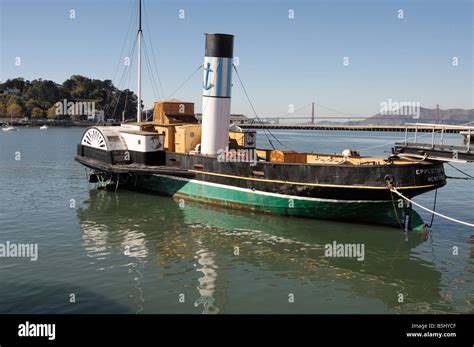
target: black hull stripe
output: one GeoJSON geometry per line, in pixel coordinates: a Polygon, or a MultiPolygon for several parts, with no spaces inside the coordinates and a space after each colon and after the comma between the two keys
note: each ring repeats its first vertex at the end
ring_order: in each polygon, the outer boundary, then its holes
{"type": "Polygon", "coordinates": [[[203,95],[203,97],[211,98],[226,99],[231,99],[231,97],[225,96],[215,96],[207,95],[203,95]]]}
{"type": "MultiPolygon", "coordinates": [[[[373,189],[388,190],[391,189],[387,186],[365,186],[347,185],[325,184],[302,182],[298,182],[275,180],[263,179],[222,174],[207,172],[196,170],[187,170],[190,172],[198,174],[216,176],[229,178],[236,179],[272,183],[281,184],[300,185],[314,187],[342,188],[347,189],[373,189]]],[[[428,184],[430,185],[411,186],[399,187],[398,190],[405,189],[418,189],[433,188],[440,185],[438,184],[428,184]]]]}
{"type": "MultiPolygon", "coordinates": [[[[392,200],[392,195],[388,187],[384,189],[371,189],[366,187],[363,189],[358,189],[335,187],[323,187],[303,185],[295,185],[288,183],[276,183],[272,182],[230,178],[222,175],[207,175],[204,173],[195,172],[195,180],[218,184],[258,191],[272,193],[302,197],[325,199],[350,200],[392,200]]],[[[403,190],[405,195],[412,197],[434,189],[434,187],[409,189],[403,190]]]]}

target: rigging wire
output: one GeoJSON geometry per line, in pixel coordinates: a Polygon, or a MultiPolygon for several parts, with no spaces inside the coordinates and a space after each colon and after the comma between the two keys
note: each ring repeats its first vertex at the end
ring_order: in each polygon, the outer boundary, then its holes
{"type": "MultiPolygon", "coordinates": [[[[125,118],[124,113],[127,108],[129,96],[131,94],[128,92],[126,94],[124,105],[124,109],[123,107],[122,114],[123,118],[125,118]]],[[[127,88],[129,92],[130,91],[131,73],[131,68],[129,71],[128,78],[127,88]]],[[[138,106],[138,103],[137,104],[138,106]]]]}
{"type": "Polygon", "coordinates": [[[202,68],[202,64],[198,66],[197,69],[190,74],[175,90],[168,98],[169,99],[171,99],[186,83],[202,68]]]}
{"type": "MultiPolygon", "coordinates": [[[[471,175],[465,172],[451,164],[452,163],[447,162],[447,166],[448,165],[459,172],[465,175],[467,177],[465,178],[461,178],[464,179],[474,179],[474,176],[471,175]]],[[[452,178],[456,178],[454,177],[449,177],[452,178]]]]}
{"type": "MultiPolygon", "coordinates": [[[[254,115],[255,118],[262,122],[262,121],[258,115],[244,85],[237,69],[235,65],[233,63],[234,72],[235,70],[236,74],[248,101],[253,111],[254,115]]],[[[273,137],[282,147],[285,147],[278,138],[273,135],[272,132],[267,129],[269,135],[273,137]]],[[[264,128],[264,133],[273,149],[275,149],[275,147],[273,143],[269,137],[265,132],[264,128]]]]}
{"type": "MultiPolygon", "coordinates": [[[[137,34],[132,42],[130,39],[130,49],[128,57],[130,57],[130,64],[126,65],[122,72],[121,76],[118,82],[116,81],[116,87],[120,92],[116,95],[115,106],[112,100],[105,108],[104,113],[107,114],[113,107],[114,109],[112,115],[114,118],[126,84],[128,84],[128,88],[130,91],[131,70],[133,66],[134,55],[137,42],[137,34]]],[[[132,8],[127,32],[122,47],[119,60],[112,80],[115,81],[122,60],[122,56],[126,45],[129,41],[129,37],[134,37],[130,34],[133,21],[136,17],[136,12],[132,8]]],[[[146,68],[151,79],[152,88],[156,99],[159,94],[156,81],[154,78],[152,66],[150,58],[149,58],[146,46],[146,41],[143,39],[143,44],[145,55],[146,68]]],[[[127,93],[124,105],[124,110],[126,109],[129,96],[127,93]]],[[[147,26],[147,30],[149,30],[148,20],[146,16],[146,8],[145,10],[145,21],[147,26]]],[[[160,72],[156,71],[161,88],[163,90],[159,73],[160,72]]],[[[156,66],[156,58],[152,49],[153,58],[156,66]]],[[[151,46],[153,46],[152,39],[148,37],[151,46]]]]}
{"type": "Polygon", "coordinates": [[[150,78],[150,82],[152,89],[152,91],[154,95],[157,100],[161,99],[161,96],[158,90],[158,88],[152,72],[151,64],[149,59],[147,47],[145,43],[145,39],[143,43],[143,48],[145,60],[145,66],[148,72],[149,78],[150,78]]]}
{"type": "MultiPolygon", "coordinates": [[[[133,20],[135,17],[136,13],[137,12],[132,9],[128,27],[124,42],[123,43],[122,48],[120,53],[118,62],[113,76],[112,81],[114,81],[116,77],[118,71],[122,61],[123,54],[126,44],[128,41],[131,27],[132,25],[133,20]]],[[[133,7],[135,7],[135,4],[133,4],[133,7]]],[[[132,38],[133,36],[130,35],[132,38]]]]}
{"type": "Polygon", "coordinates": [[[147,12],[146,5],[146,1],[143,1],[144,7],[145,19],[145,23],[148,34],[149,33],[147,37],[150,43],[150,47],[152,54],[153,61],[155,68],[156,74],[163,98],[165,97],[165,94],[161,79],[155,54],[154,52],[153,41],[151,38],[151,33],[148,22],[147,12]]]}
{"type": "MultiPolygon", "coordinates": [[[[132,73],[131,72],[131,68],[133,65],[133,58],[135,49],[135,45],[138,39],[138,34],[135,38],[135,40],[134,44],[130,53],[132,58],[131,59],[128,71],[128,79],[126,83],[127,88],[127,92],[125,96],[124,106],[122,110],[122,117],[125,121],[125,117],[124,113],[127,108],[130,93],[131,81],[131,77],[132,73]]],[[[139,102],[137,97],[137,109],[139,106],[139,102]]],[[[114,111],[114,117],[115,115],[115,109],[114,111]]],[[[125,84],[123,87],[125,88],[125,84]]],[[[117,105],[118,107],[118,102],[117,105]]]]}
{"type": "MultiPolygon", "coordinates": [[[[130,84],[131,74],[131,68],[133,65],[133,52],[135,51],[135,47],[137,42],[137,36],[134,41],[133,45],[130,51],[130,63],[124,70],[121,81],[119,83],[120,86],[122,86],[122,79],[126,80],[123,82],[124,84],[127,79],[128,76],[128,84],[130,84]]],[[[118,106],[120,101],[121,96],[124,90],[121,88],[119,88],[120,92],[117,99],[114,109],[113,113],[112,114],[114,118],[118,106]]]]}
{"type": "MultiPolygon", "coordinates": [[[[132,40],[133,36],[134,35],[130,35],[131,31],[132,24],[136,14],[132,7],[131,12],[130,18],[126,35],[124,40],[122,46],[118,61],[112,78],[112,82],[114,83],[116,79],[119,68],[121,64],[123,55],[126,45],[129,40],[129,36],[132,40]]],[[[107,98],[104,104],[104,114],[108,114],[108,113],[112,107],[113,103],[113,99],[114,95],[112,95],[112,100],[109,102],[109,95],[107,95],[107,98]]],[[[120,80],[122,80],[123,76],[126,73],[123,70],[122,75],[120,80]]],[[[120,89],[118,84],[116,88],[120,89]]],[[[134,3],[132,6],[135,7],[134,3]]],[[[132,43],[130,40],[130,44],[132,43]]]]}
{"type": "Polygon", "coordinates": [[[279,119],[277,118],[282,118],[286,116],[291,115],[311,105],[313,103],[309,103],[305,105],[301,107],[300,107],[292,112],[288,112],[284,114],[274,117],[266,118],[267,120],[272,118],[279,119]]]}
{"type": "Polygon", "coordinates": [[[474,178],[464,177],[459,177],[447,176],[446,174],[446,178],[451,179],[466,180],[474,180],[474,178]]]}
{"type": "MultiPolygon", "coordinates": [[[[135,39],[132,44],[130,48],[128,57],[130,57],[129,65],[125,65],[125,68],[123,69],[121,77],[118,83],[116,88],[120,91],[114,108],[113,117],[115,114],[115,112],[119,102],[121,95],[123,92],[123,87],[127,78],[130,79],[129,75],[131,72],[131,68],[133,65],[133,55],[135,48],[136,43],[137,41],[137,37],[135,37],[135,39]]],[[[110,103],[104,112],[104,114],[108,114],[114,103],[110,103]]]]}

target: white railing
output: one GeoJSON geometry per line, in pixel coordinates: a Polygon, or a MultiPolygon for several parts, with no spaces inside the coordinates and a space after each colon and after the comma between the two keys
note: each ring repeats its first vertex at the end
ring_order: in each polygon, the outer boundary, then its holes
{"type": "Polygon", "coordinates": [[[417,141],[418,130],[431,130],[431,147],[434,148],[435,144],[435,137],[436,133],[441,133],[440,141],[440,145],[444,145],[444,135],[447,130],[455,129],[467,136],[467,152],[469,152],[471,147],[471,139],[474,135],[474,126],[460,125],[433,124],[426,123],[405,123],[405,135],[404,144],[407,145],[408,143],[408,135],[409,129],[414,129],[414,142],[416,145],[417,141]]]}

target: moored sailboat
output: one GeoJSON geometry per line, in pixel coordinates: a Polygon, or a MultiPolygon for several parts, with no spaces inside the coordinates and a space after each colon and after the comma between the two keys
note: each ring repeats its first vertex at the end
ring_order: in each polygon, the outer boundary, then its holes
{"type": "Polygon", "coordinates": [[[10,124],[6,124],[6,126],[2,127],[2,131],[18,131],[19,129],[17,127],[13,126],[13,117],[11,114],[11,119],[10,124]]]}
{"type": "Polygon", "coordinates": [[[11,126],[7,125],[7,126],[2,127],[2,131],[18,131],[18,128],[11,126]]]}

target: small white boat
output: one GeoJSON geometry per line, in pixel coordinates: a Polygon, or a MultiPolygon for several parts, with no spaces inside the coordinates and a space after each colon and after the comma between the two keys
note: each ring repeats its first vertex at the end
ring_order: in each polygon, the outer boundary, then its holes
{"type": "Polygon", "coordinates": [[[19,129],[11,125],[9,125],[14,123],[13,122],[13,117],[11,113],[11,122],[9,123],[11,124],[6,123],[6,125],[1,129],[4,131],[18,131],[19,129]]]}
{"type": "Polygon", "coordinates": [[[48,126],[46,125],[44,125],[39,128],[42,130],[47,130],[48,128],[48,126]]]}
{"type": "Polygon", "coordinates": [[[5,126],[7,127],[3,127],[2,130],[5,131],[18,131],[18,128],[11,126],[5,126]]]}

